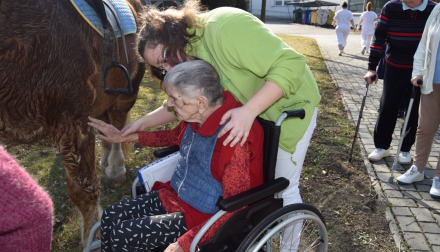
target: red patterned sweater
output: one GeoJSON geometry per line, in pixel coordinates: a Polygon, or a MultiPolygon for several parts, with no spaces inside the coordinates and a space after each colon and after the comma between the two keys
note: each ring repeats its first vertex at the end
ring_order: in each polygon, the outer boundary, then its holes
{"type": "MultiPolygon", "coordinates": [[[[229,146],[223,146],[223,141],[227,138],[228,134],[224,135],[217,141],[212,158],[211,169],[214,178],[218,180],[222,185],[223,189],[223,198],[227,198],[263,183],[262,163],[263,161],[263,131],[261,126],[256,120],[249,133],[246,143],[242,147],[238,144],[232,148],[229,146]]],[[[223,97],[225,101],[223,105],[211,114],[211,115],[199,129],[197,123],[189,123],[183,122],[175,128],[171,130],[152,132],[139,132],[139,144],[143,146],[157,147],[170,146],[180,144],[183,133],[188,125],[192,127],[194,132],[202,136],[211,136],[216,132],[220,125],[219,123],[223,115],[229,110],[243,105],[236,101],[230,92],[225,91],[223,97]]],[[[189,251],[190,245],[195,236],[202,226],[212,215],[200,212],[181,200],[172,188],[169,183],[164,183],[156,182],[152,189],[158,190],[161,201],[166,211],[170,213],[175,212],[183,212],[187,226],[188,232],[179,238],[178,242],[185,252],[189,251]]],[[[223,216],[209,229],[200,242],[200,244],[205,243],[211,239],[215,233],[221,226],[233,213],[228,213],[223,216]]]]}

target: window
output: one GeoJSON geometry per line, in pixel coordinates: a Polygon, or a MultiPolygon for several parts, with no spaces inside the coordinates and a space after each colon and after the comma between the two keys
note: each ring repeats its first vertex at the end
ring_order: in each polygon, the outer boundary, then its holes
{"type": "Polygon", "coordinates": [[[273,0],[272,4],[273,3],[274,5],[272,6],[287,6],[286,2],[287,3],[292,2],[299,2],[302,0],[292,0],[294,1],[290,0],[273,0]]]}
{"type": "Polygon", "coordinates": [[[350,0],[348,3],[348,10],[350,10],[352,12],[362,13],[364,10],[365,9],[364,4],[364,0],[350,0]]]}
{"type": "Polygon", "coordinates": [[[375,13],[380,14],[381,12],[382,7],[389,1],[387,0],[349,0],[347,1],[348,5],[348,10],[353,11],[351,12],[361,13],[365,11],[365,7],[368,2],[371,2],[372,4],[372,11],[377,12],[375,13]]]}

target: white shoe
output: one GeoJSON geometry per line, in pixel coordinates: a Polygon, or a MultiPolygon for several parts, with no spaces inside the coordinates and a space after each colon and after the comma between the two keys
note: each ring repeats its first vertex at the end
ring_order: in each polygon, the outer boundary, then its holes
{"type": "Polygon", "coordinates": [[[381,159],[390,155],[390,152],[387,148],[387,150],[379,148],[376,148],[373,152],[369,154],[368,159],[371,161],[380,161],[381,159]]]}
{"type": "Polygon", "coordinates": [[[437,176],[436,175],[433,179],[432,188],[431,186],[430,192],[430,196],[434,199],[440,199],[440,178],[437,176]]]}
{"type": "Polygon", "coordinates": [[[398,161],[399,163],[404,165],[411,164],[412,161],[411,156],[409,152],[400,152],[398,157],[398,161]]]}
{"type": "Polygon", "coordinates": [[[414,182],[423,181],[424,177],[424,173],[419,172],[416,166],[412,164],[411,168],[406,171],[403,175],[399,176],[396,180],[399,184],[407,185],[410,184],[414,182]]]}

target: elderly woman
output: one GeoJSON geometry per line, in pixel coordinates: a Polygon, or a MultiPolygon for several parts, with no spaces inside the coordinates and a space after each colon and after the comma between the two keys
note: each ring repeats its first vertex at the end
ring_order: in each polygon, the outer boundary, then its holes
{"type": "MultiPolygon", "coordinates": [[[[101,121],[91,118],[89,124],[100,131],[99,138],[112,142],[139,142],[140,145],[157,147],[179,144],[181,157],[170,182],[166,183],[156,182],[151,193],[141,195],[134,199],[125,199],[107,208],[102,215],[101,235],[102,251],[144,251],[161,246],[168,246],[167,251],[189,251],[190,244],[199,229],[218,210],[216,204],[219,197],[227,198],[263,183],[262,167],[263,135],[261,125],[254,121],[246,141],[243,145],[230,146],[221,144],[228,136],[217,137],[223,127],[220,123],[222,116],[231,109],[241,106],[228,91],[224,92],[215,69],[208,62],[196,60],[178,64],[166,74],[163,84],[168,95],[167,106],[173,109],[181,124],[172,130],[155,132],[138,132],[122,136],[116,128],[101,121]]],[[[228,213],[219,220],[208,232],[201,241],[201,244],[209,240],[215,232],[232,214],[228,213]]]]}
{"type": "MultiPolygon", "coordinates": [[[[437,4],[431,13],[426,23],[420,43],[414,56],[414,65],[412,73],[411,83],[416,87],[420,87],[421,94],[420,99],[418,124],[415,142],[415,151],[413,165],[402,175],[395,180],[400,184],[405,185],[424,180],[424,173],[430,156],[432,145],[440,124],[440,23],[440,5],[437,4]],[[419,79],[424,84],[418,83],[419,79]]],[[[431,197],[438,200],[440,199],[440,163],[438,157],[430,192],[431,197]]]]}

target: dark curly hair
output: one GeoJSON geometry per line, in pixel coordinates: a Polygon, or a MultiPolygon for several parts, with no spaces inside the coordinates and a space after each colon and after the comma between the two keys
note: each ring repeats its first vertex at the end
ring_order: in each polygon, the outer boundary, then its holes
{"type": "MultiPolygon", "coordinates": [[[[179,55],[183,59],[187,59],[186,48],[192,43],[200,39],[192,28],[203,28],[198,15],[202,13],[204,9],[200,4],[200,0],[189,0],[180,8],[171,7],[161,12],[156,6],[149,6],[144,13],[142,19],[142,27],[138,33],[137,46],[138,53],[142,58],[146,48],[154,48],[159,44],[163,45],[163,50],[166,50],[166,62],[172,66],[181,62],[179,55]]],[[[152,66],[148,66],[152,75],[163,81],[164,75],[160,69],[152,66]]]]}

